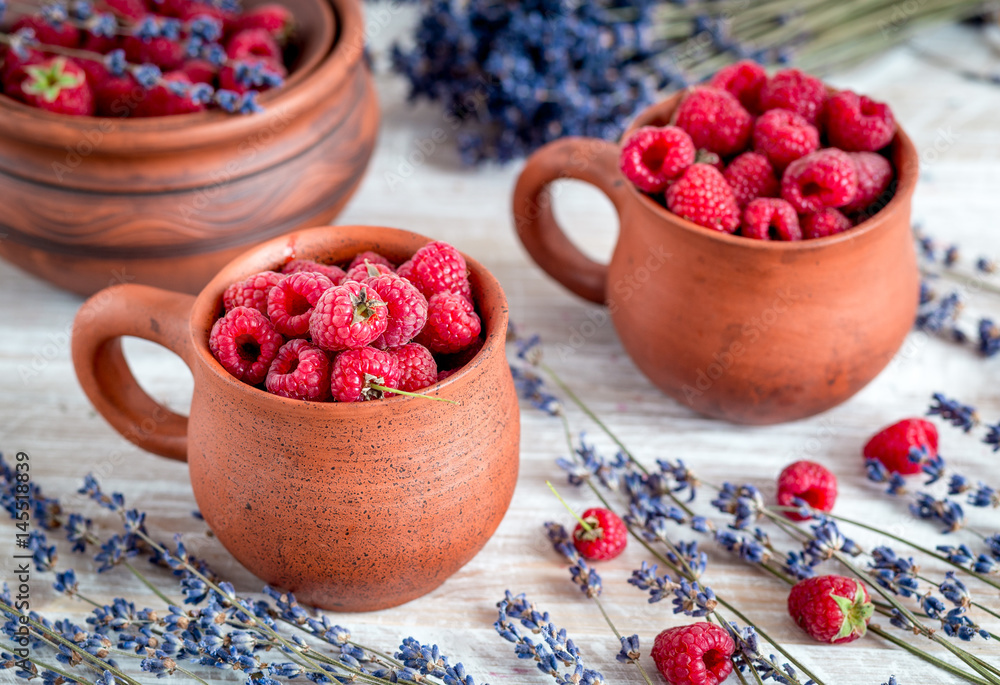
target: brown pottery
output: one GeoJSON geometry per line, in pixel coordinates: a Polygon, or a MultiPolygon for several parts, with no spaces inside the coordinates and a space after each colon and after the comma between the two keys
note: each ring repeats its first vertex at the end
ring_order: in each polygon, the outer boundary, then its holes
{"type": "Polygon", "coordinates": [[[357,403],[313,403],[280,397],[240,382],[225,371],[208,350],[209,330],[221,311],[221,294],[230,283],[298,257],[345,261],[360,251],[374,250],[402,262],[429,240],[416,234],[390,228],[351,226],[305,230],[269,241],[231,262],[196,297],[138,285],[116,285],[90,298],[76,315],[71,350],[79,381],[96,408],[122,435],[150,452],[188,462],[193,490],[201,513],[221,542],[244,566],[271,585],[295,592],[303,602],[338,611],[367,611],[397,605],[430,592],[475,555],[498,526],[511,500],[518,472],[519,418],[517,399],[504,350],[508,316],[506,298],[496,279],[476,261],[467,258],[473,291],[483,322],[485,346],[468,365],[424,392],[458,404],[403,397],[357,403]],[[121,352],[122,335],[153,340],[178,354],[190,368],[195,382],[190,417],[183,417],[154,402],[136,383],[121,352]]]}
{"type": "MultiPolygon", "coordinates": [[[[568,138],[553,142],[532,155],[518,181],[513,198],[513,211],[518,235],[532,258],[550,275],[580,297],[607,305],[622,344],[639,369],[666,393],[701,413],[739,423],[770,424],[811,416],[843,402],[870,382],[890,361],[914,323],[919,279],[910,225],[910,206],[918,171],[917,153],[908,137],[900,130],[889,148],[897,176],[892,197],[881,211],[855,228],[835,236],[798,242],[758,241],[710,230],[680,218],[634,188],[619,171],[619,144],[596,139],[568,138]],[[565,177],[593,183],[611,199],[619,215],[620,231],[610,264],[596,263],[575,247],[553,218],[549,184],[565,177]]],[[[680,94],[643,111],[624,137],[640,126],[668,124],[680,94]]]]}
{"type": "Polygon", "coordinates": [[[362,57],[365,29],[359,0],[283,0],[295,15],[302,48],[284,87],[260,95],[265,112],[249,116],[229,115],[219,111],[151,118],[83,117],[49,114],[0,95],[0,234],[0,257],[67,290],[88,294],[114,283],[144,283],[195,294],[225,264],[254,243],[300,228],[328,222],[339,212],[358,185],[374,146],[379,115],[370,75],[362,57]]]}

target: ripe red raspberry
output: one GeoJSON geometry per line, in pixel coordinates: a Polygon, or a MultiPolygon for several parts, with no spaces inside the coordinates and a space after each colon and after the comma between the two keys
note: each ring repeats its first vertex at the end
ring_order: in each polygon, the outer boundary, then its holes
{"type": "Polygon", "coordinates": [[[843,151],[833,148],[825,148],[817,151],[796,160],[789,165],[782,178],[781,195],[800,213],[804,214],[818,211],[826,207],[841,207],[849,203],[855,196],[858,186],[858,175],[853,160],[843,151]]]}
{"type": "Polygon", "coordinates": [[[722,68],[709,80],[709,85],[718,88],[723,89],[735,96],[747,111],[753,114],[760,112],[760,92],[767,80],[766,70],[759,64],[750,60],[742,60],[722,68]]]}
{"type": "Polygon", "coordinates": [[[270,290],[284,279],[286,275],[271,271],[265,271],[253,275],[242,281],[231,284],[223,293],[223,307],[228,311],[236,307],[250,307],[258,310],[263,314],[267,315],[267,298],[270,290]]]}
{"type": "Polygon", "coordinates": [[[144,40],[136,36],[124,36],[121,45],[129,62],[138,64],[149,63],[156,65],[164,72],[171,71],[181,68],[187,57],[184,46],[181,42],[164,37],[158,37],[144,40]]]}
{"type": "Polygon", "coordinates": [[[887,198],[881,197],[889,187],[893,178],[893,171],[891,163],[884,157],[876,153],[868,152],[853,152],[848,154],[854,162],[858,173],[858,189],[855,196],[850,203],[843,208],[844,212],[850,213],[863,211],[878,200],[882,200],[879,204],[879,208],[884,205],[887,198]]]}
{"type": "Polygon", "coordinates": [[[440,382],[444,380],[455,373],[460,369],[455,368],[453,369],[448,369],[439,371],[437,377],[437,382],[440,382]]]}
{"type": "Polygon", "coordinates": [[[68,48],[79,48],[81,35],[79,29],[68,22],[62,22],[57,25],[49,21],[39,14],[23,16],[13,23],[7,33],[12,34],[23,29],[31,29],[38,43],[45,45],[53,45],[68,48]]]}
{"type": "Polygon", "coordinates": [[[311,343],[303,339],[295,339],[287,342],[280,348],[268,371],[265,381],[267,392],[289,398],[310,401],[326,401],[330,396],[330,362],[325,352],[311,343]]]}
{"type": "Polygon", "coordinates": [[[911,418],[902,420],[884,428],[871,438],[863,448],[863,456],[867,459],[877,459],[887,470],[905,475],[920,473],[923,467],[920,461],[911,461],[910,456],[911,450],[927,449],[926,459],[933,459],[938,453],[938,432],[934,424],[926,420],[918,418],[911,418]]]}
{"type": "Polygon", "coordinates": [[[72,115],[92,115],[95,109],[93,92],[88,82],[86,73],[76,61],[63,56],[57,56],[41,62],[23,66],[23,78],[16,87],[8,89],[8,94],[34,107],[56,113],[72,115]]]}
{"type": "Polygon", "coordinates": [[[753,118],[734,96],[727,91],[712,87],[696,87],[687,94],[678,108],[676,115],[676,125],[688,132],[696,148],[703,148],[725,157],[739,153],[746,149],[752,132],[753,118]]]}
{"type": "Polygon", "coordinates": [[[735,158],[723,172],[724,178],[730,186],[740,208],[744,208],[750,201],[760,197],[776,197],[780,187],[771,164],[767,157],[756,152],[746,152],[735,158]]]}
{"type": "Polygon", "coordinates": [[[820,144],[818,129],[801,116],[785,109],[775,109],[766,112],[755,121],[753,137],[754,150],[765,154],[779,172],[784,170],[791,162],[818,149],[820,144]]]}
{"type": "Polygon", "coordinates": [[[732,233],[740,226],[740,210],[732,190],[721,173],[713,166],[698,163],[689,167],[677,181],[670,186],[666,196],[668,209],[674,214],[700,225],[723,232],[732,233]]]}
{"type": "Polygon", "coordinates": [[[267,314],[277,331],[286,337],[305,337],[309,331],[310,318],[319,299],[324,292],[334,287],[333,282],[320,272],[302,272],[289,274],[268,292],[267,314]]]}
{"type": "Polygon", "coordinates": [[[228,41],[226,45],[227,56],[233,61],[243,60],[249,58],[261,58],[275,64],[282,64],[282,55],[280,47],[268,31],[263,29],[247,29],[234,34],[228,41]]]}
{"type": "Polygon", "coordinates": [[[117,14],[127,19],[136,20],[142,19],[148,12],[146,5],[142,0],[106,0],[107,6],[117,14]]]}
{"type": "Polygon", "coordinates": [[[388,273],[365,279],[363,283],[370,287],[388,307],[388,319],[385,331],[371,344],[380,349],[399,347],[411,341],[425,326],[428,315],[428,303],[426,298],[407,280],[394,273],[388,273]]]}
{"type": "Polygon", "coordinates": [[[438,241],[429,243],[418,250],[411,259],[399,266],[396,273],[412,282],[428,300],[435,294],[443,292],[457,292],[471,299],[471,287],[468,280],[467,267],[464,257],[454,247],[447,243],[438,241]]]}
{"type": "Polygon", "coordinates": [[[209,348],[213,355],[231,375],[248,384],[257,385],[263,381],[284,340],[264,315],[257,310],[246,307],[237,307],[216,321],[210,333],[209,348]]]}
{"type": "MultiPolygon", "coordinates": [[[[814,509],[824,512],[830,512],[833,508],[838,492],[837,480],[834,474],[818,463],[803,460],[790,464],[780,473],[777,483],[777,501],[780,506],[797,506],[795,499],[803,500],[814,509]]],[[[811,518],[795,512],[785,511],[785,516],[792,520],[801,521],[811,518]]]]}
{"type": "Polygon", "coordinates": [[[621,518],[612,511],[602,508],[591,508],[584,511],[581,519],[590,526],[590,530],[585,529],[579,522],[573,532],[573,544],[577,551],[584,559],[597,561],[614,559],[623,552],[627,544],[628,530],[621,518]]]}
{"type": "Polygon", "coordinates": [[[380,264],[385,266],[391,271],[395,271],[395,265],[384,256],[374,251],[365,251],[358,254],[353,258],[348,267],[348,271],[359,265],[363,265],[366,261],[372,264],[380,264]]]}
{"type": "Polygon", "coordinates": [[[131,115],[135,117],[154,117],[192,113],[205,110],[207,105],[192,101],[187,95],[175,93],[166,83],[178,83],[187,86],[192,85],[189,78],[183,71],[172,71],[162,75],[162,81],[146,91],[145,95],[136,103],[131,115]]]}
{"type": "Polygon", "coordinates": [[[296,259],[289,262],[282,267],[282,273],[289,274],[300,272],[316,272],[325,275],[335,285],[340,285],[347,277],[345,271],[341,268],[335,265],[324,264],[313,260],[296,259]]]}
{"type": "Polygon", "coordinates": [[[825,85],[820,80],[797,69],[787,69],[778,72],[765,83],[760,92],[760,106],[763,111],[774,109],[786,109],[802,116],[810,123],[816,126],[821,119],[827,97],[825,85]]]}
{"type": "Polygon", "coordinates": [[[386,352],[370,347],[362,347],[343,352],[336,357],[331,372],[331,393],[335,400],[342,402],[351,402],[381,399],[385,392],[370,386],[374,385],[391,388],[398,388],[400,381],[400,368],[395,358],[386,352]]]}
{"type": "Polygon", "coordinates": [[[401,390],[412,392],[419,390],[437,382],[438,378],[437,364],[431,352],[425,347],[417,343],[411,343],[386,351],[397,360],[400,371],[400,381],[396,387],[401,390]]]}
{"type": "Polygon", "coordinates": [[[824,208],[817,212],[804,214],[801,219],[802,232],[805,239],[816,239],[843,232],[853,227],[852,221],[840,211],[833,208],[824,208]]]}
{"type": "Polygon", "coordinates": [[[233,21],[233,30],[237,32],[249,29],[265,29],[277,40],[283,44],[294,30],[294,18],[289,9],[283,5],[275,3],[267,3],[248,10],[233,21]]]}
{"type": "Polygon", "coordinates": [[[308,326],[313,342],[323,349],[332,351],[365,347],[386,331],[388,320],[387,306],[370,287],[354,281],[348,281],[324,291],[316,303],[308,326]]]}
{"type": "Polygon", "coordinates": [[[179,71],[185,74],[192,83],[204,83],[213,85],[218,74],[218,68],[208,61],[199,59],[190,59],[185,61],[179,71]]]}
{"type": "Polygon", "coordinates": [[[374,269],[375,275],[382,274],[396,274],[391,268],[383,264],[374,263],[366,264],[362,263],[349,268],[346,273],[345,280],[352,280],[362,282],[371,277],[374,269]]]}
{"type": "Polygon", "coordinates": [[[428,301],[428,311],[426,324],[415,340],[434,352],[448,354],[462,351],[475,344],[481,332],[481,322],[473,304],[463,296],[457,293],[445,292],[432,296],[428,301]]]}
{"type": "Polygon", "coordinates": [[[896,131],[895,119],[889,106],[859,95],[851,91],[841,91],[829,97],[826,106],[826,130],[831,146],[847,151],[877,151],[890,143],[896,131]]]}
{"type": "Polygon", "coordinates": [[[257,85],[249,82],[244,78],[237,78],[237,70],[240,65],[244,65],[249,68],[255,68],[259,67],[265,72],[283,79],[287,77],[287,71],[283,64],[264,58],[246,57],[235,63],[231,63],[222,67],[218,76],[220,88],[233,91],[240,94],[246,93],[252,90],[263,92],[268,90],[272,87],[267,83],[257,85]]]}
{"type": "Polygon", "coordinates": [[[851,578],[833,575],[827,575],[800,580],[792,589],[788,598],[788,610],[790,615],[800,627],[812,637],[821,642],[836,644],[851,642],[865,635],[874,608],[867,590],[863,584],[851,578]]]}
{"type": "Polygon", "coordinates": [[[744,211],[741,226],[741,234],[746,237],[761,240],[771,240],[796,241],[801,240],[803,236],[795,210],[786,201],[776,198],[757,198],[748,204],[744,211]]]}
{"type": "Polygon", "coordinates": [[[619,162],[622,173],[639,189],[648,193],[661,192],[689,166],[694,163],[696,150],[690,136],[681,128],[674,126],[646,126],[640,128],[630,135],[623,145],[619,162]]]}
{"type": "Polygon", "coordinates": [[[719,685],[732,673],[733,667],[731,658],[736,646],[733,639],[725,629],[706,621],[667,629],[657,635],[652,648],[651,655],[659,671],[669,685],[719,685]]]}

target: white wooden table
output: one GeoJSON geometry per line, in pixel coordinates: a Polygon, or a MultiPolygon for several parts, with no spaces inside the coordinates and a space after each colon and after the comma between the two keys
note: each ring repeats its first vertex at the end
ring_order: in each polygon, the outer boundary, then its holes
{"type": "MultiPolygon", "coordinates": [[[[898,359],[866,389],[838,408],[810,420],[764,428],[733,426],[699,417],[653,388],[624,354],[613,328],[604,324],[570,359],[548,358],[647,464],[658,457],[683,458],[707,479],[755,483],[770,497],[778,469],[798,457],[825,462],[840,478],[838,513],[881,522],[930,546],[943,541],[932,526],[911,517],[902,504],[883,496],[865,480],[859,454],[863,441],[879,427],[904,416],[922,414],[933,391],[940,390],[976,406],[989,421],[1000,419],[1000,357],[986,361],[958,347],[914,333],[898,359]]],[[[74,494],[85,473],[94,472],[108,490],[117,490],[148,513],[148,526],[160,539],[181,532],[187,545],[245,592],[257,592],[263,584],[240,567],[190,513],[195,507],[184,465],[148,455],[121,438],[93,411],[77,384],[69,358],[67,333],[80,300],[0,262],[0,448],[10,460],[19,449],[31,454],[34,479],[51,495],[94,518],[96,529],[107,536],[117,529],[111,515],[74,494]]],[[[369,645],[391,651],[407,635],[438,644],[482,683],[544,683],[549,681],[494,633],[495,604],[507,590],[525,593],[568,629],[592,667],[601,670],[610,683],[639,682],[634,668],[616,663],[617,643],[594,606],[579,593],[545,540],[542,525],[547,520],[571,521],[545,486],[546,479],[565,482],[553,460],[566,452],[559,422],[524,406],[520,478],[508,516],[483,551],[437,591],[404,607],[370,614],[332,616],[369,645]]],[[[451,146],[441,145],[400,184],[388,177],[403,169],[417,139],[426,137],[443,121],[437,108],[404,105],[405,85],[393,76],[378,78],[384,113],[381,137],[366,180],[338,222],[399,226],[451,242],[484,262],[505,286],[513,319],[523,331],[540,333],[550,348],[565,340],[597,309],[560,289],[530,262],[514,236],[509,211],[511,189],[520,167],[461,169],[451,146]]],[[[916,143],[924,162],[913,213],[933,236],[960,243],[967,253],[1000,257],[997,200],[1000,172],[1000,88],[966,81],[919,60],[904,47],[831,80],[889,102],[916,143]]],[[[828,683],[878,685],[894,673],[904,685],[957,682],[873,636],[847,648],[831,648],[808,641],[785,614],[785,588],[766,575],[735,560],[706,540],[712,562],[704,580],[777,636],[828,683]]],[[[640,634],[646,654],[659,630],[685,621],[670,614],[670,603],[651,605],[625,580],[647,555],[634,543],[619,559],[601,565],[607,610],[622,632],[640,634]]],[[[592,255],[607,256],[616,236],[610,204],[594,190],[568,182],[557,212],[576,240],[592,255]]],[[[190,376],[177,358],[149,344],[130,340],[126,351],[145,388],[173,408],[185,412],[191,389],[190,376]]],[[[82,586],[97,599],[127,596],[141,606],[159,606],[157,599],[125,571],[96,576],[92,561],[71,554],[63,542],[63,561],[82,574],[82,586]]],[[[976,477],[1000,482],[996,456],[955,430],[942,427],[942,450],[955,466],[976,477]]],[[[922,38],[922,44],[946,52],[959,43],[969,64],[998,67],[1000,62],[972,33],[952,26],[922,38]]],[[[82,620],[87,608],[54,593],[47,577],[36,576],[32,589],[33,608],[82,620]]],[[[6,519],[0,527],[0,567],[10,580],[13,527],[6,519]]],[[[579,412],[569,407],[570,420],[608,453],[611,445],[579,412]]],[[[1000,530],[1000,511],[972,510],[968,516],[986,530],[1000,530]]],[[[581,509],[594,503],[588,493],[561,486],[566,499],[581,509]]],[[[970,648],[996,659],[1000,648],[977,641],[970,648]]],[[[973,303],[1000,316],[1000,301],[980,298],[973,303]]],[[[240,674],[217,672],[211,678],[236,681],[240,674]]],[[[982,591],[979,598],[1000,607],[1000,598],[982,591]]],[[[708,492],[703,492],[697,505],[708,513],[708,492]]],[[[876,539],[859,532],[855,538],[867,545],[876,539]]],[[[925,570],[940,577],[941,568],[927,563],[925,570]]],[[[2,671],[0,683],[14,678],[2,671]]]]}

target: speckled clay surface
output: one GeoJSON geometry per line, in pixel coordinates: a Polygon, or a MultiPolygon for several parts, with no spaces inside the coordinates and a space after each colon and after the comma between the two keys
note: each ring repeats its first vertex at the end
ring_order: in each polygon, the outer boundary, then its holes
{"type": "MultiPolygon", "coordinates": [[[[756,241],[707,229],[677,217],[635,189],[618,170],[619,145],[594,139],[567,138],[552,143],[531,156],[519,179],[512,203],[518,235],[535,261],[568,289],[593,302],[607,303],[623,346],[639,368],[662,390],[698,412],[740,423],[767,424],[808,417],[837,405],[861,389],[887,365],[912,327],[917,305],[919,279],[910,225],[910,206],[918,170],[916,150],[901,130],[892,143],[892,158],[897,172],[896,193],[887,206],[864,224],[840,235],[795,243],[756,241]],[[572,244],[555,221],[547,186],[558,178],[576,178],[595,185],[608,195],[619,213],[620,235],[609,266],[590,260],[572,244]]],[[[668,124],[680,95],[645,110],[631,127],[668,124]]]]}
{"type": "Polygon", "coordinates": [[[73,357],[80,382],[97,409],[124,435],[150,451],[189,462],[192,485],[201,513],[222,543],[246,567],[272,585],[294,591],[301,601],[337,611],[366,611],[397,605],[431,591],[475,555],[494,531],[509,505],[518,473],[519,421],[517,399],[504,352],[508,306],[498,282],[479,264],[469,258],[470,278],[483,321],[486,345],[466,367],[434,387],[428,394],[455,400],[458,405],[404,397],[354,404],[315,404],[273,396],[242,383],[227,374],[206,348],[209,330],[220,309],[221,293],[230,282],[294,258],[348,259],[361,250],[374,250],[400,262],[429,240],[397,229],[369,227],[327,227],[295,233],[262,245],[228,265],[195,299],[143,286],[117,286],[94,296],[80,309],[73,335],[73,357]],[[192,369],[195,385],[190,420],[186,422],[156,405],[136,385],[121,356],[118,337],[125,334],[153,339],[178,353],[192,369]]]}

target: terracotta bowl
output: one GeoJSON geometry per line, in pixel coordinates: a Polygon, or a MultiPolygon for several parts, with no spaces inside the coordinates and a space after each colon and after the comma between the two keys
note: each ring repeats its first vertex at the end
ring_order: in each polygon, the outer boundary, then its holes
{"type": "Polygon", "coordinates": [[[74,117],[46,113],[0,96],[0,234],[0,257],[65,289],[88,294],[114,283],[142,283],[195,293],[224,265],[252,244],[302,227],[327,223],[339,212],[358,185],[374,146],[380,116],[369,73],[362,58],[364,25],[359,0],[285,0],[301,27],[302,44],[296,67],[283,88],[261,95],[265,113],[237,117],[217,111],[146,119],[74,117]]]}
{"type": "Polygon", "coordinates": [[[73,360],[80,383],[97,410],[129,440],[154,453],[189,462],[191,482],[201,513],[221,542],[248,569],[271,585],[295,592],[302,601],[336,611],[366,611],[398,605],[433,590],[477,553],[499,524],[511,500],[518,473],[519,419],[517,399],[504,350],[508,315],[505,296],[496,279],[477,262],[467,257],[473,291],[483,322],[485,346],[464,368],[424,392],[459,404],[404,397],[350,404],[305,402],[283,398],[247,385],[230,376],[208,351],[208,334],[221,309],[221,294],[230,283],[295,258],[348,259],[361,250],[374,250],[402,262],[429,239],[396,229],[350,226],[310,229],[272,240],[232,261],[195,297],[139,285],[117,285],[93,296],[77,313],[72,338],[73,360]],[[175,414],[151,399],[136,383],[121,353],[121,336],[138,336],[168,347],[186,362],[195,378],[190,418],[175,414]]]}
{"type": "MultiPolygon", "coordinates": [[[[682,219],[633,187],[618,170],[619,144],[596,139],[566,138],[552,143],[532,155],[521,175],[512,198],[517,234],[534,260],[555,279],[582,298],[607,305],[622,344],[639,369],[665,392],[700,413],[740,423],[769,424],[811,416],[843,402],[869,383],[889,362],[911,329],[917,308],[919,278],[910,226],[910,207],[918,171],[917,153],[908,137],[900,130],[889,147],[897,176],[886,206],[870,219],[839,235],[799,242],[758,241],[713,231],[682,219]],[[600,264],[583,255],[555,222],[548,186],[555,180],[572,177],[595,185],[611,199],[619,215],[620,231],[610,264],[600,264]]],[[[642,112],[623,137],[642,125],[666,125],[681,98],[677,95],[642,112]]]]}

